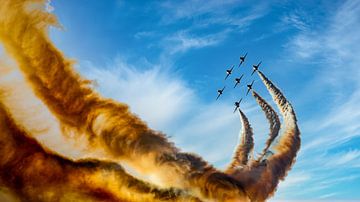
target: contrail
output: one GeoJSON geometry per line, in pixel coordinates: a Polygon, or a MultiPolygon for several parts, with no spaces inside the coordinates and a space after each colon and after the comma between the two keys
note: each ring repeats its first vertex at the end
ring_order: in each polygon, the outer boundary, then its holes
{"type": "Polygon", "coordinates": [[[58,25],[54,16],[39,9],[39,6],[29,6],[29,3],[37,2],[43,5],[45,1],[37,0],[2,0],[0,7],[0,38],[7,52],[14,57],[18,65],[29,82],[37,95],[45,103],[60,122],[73,128],[77,128],[80,133],[87,134],[92,143],[89,147],[100,148],[107,153],[106,159],[115,162],[124,161],[135,170],[150,177],[142,179],[160,187],[167,188],[171,187],[186,190],[192,195],[204,200],[233,200],[248,201],[247,197],[243,190],[242,185],[235,180],[219,171],[196,155],[181,153],[162,133],[151,130],[145,123],[129,111],[128,106],[113,101],[109,99],[103,99],[86,86],[86,82],[76,73],[72,70],[73,61],[65,59],[62,53],[51,43],[47,34],[47,27],[51,25],[58,25]]]}
{"type": "Polygon", "coordinates": [[[114,163],[103,162],[96,160],[85,160],[74,162],[63,157],[58,156],[45,151],[37,142],[32,139],[14,123],[12,119],[0,104],[0,171],[0,186],[5,186],[13,190],[22,201],[42,201],[46,202],[53,201],[102,201],[117,202],[130,201],[134,202],[143,201],[154,202],[152,201],[167,202],[185,202],[189,201],[198,202],[201,200],[189,196],[181,191],[173,189],[163,190],[159,190],[152,186],[136,179],[126,173],[121,166],[114,163]]]}
{"type": "Polygon", "coordinates": [[[274,109],[262,98],[259,94],[254,91],[252,91],[252,94],[264,112],[268,121],[270,125],[270,131],[269,136],[266,142],[266,144],[258,160],[261,161],[266,154],[271,145],[277,136],[278,136],[281,124],[278,116],[274,109]]]}
{"type": "Polygon", "coordinates": [[[249,159],[249,155],[253,149],[254,144],[253,135],[253,131],[248,119],[244,113],[239,109],[241,124],[242,122],[242,129],[240,137],[240,141],[239,144],[236,149],[232,161],[226,171],[227,173],[231,173],[235,170],[242,167],[243,166],[247,165],[249,159]]]}

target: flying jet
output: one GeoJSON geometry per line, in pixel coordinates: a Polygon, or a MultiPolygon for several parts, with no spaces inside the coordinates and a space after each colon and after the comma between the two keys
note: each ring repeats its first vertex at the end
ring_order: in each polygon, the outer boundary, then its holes
{"type": "Polygon", "coordinates": [[[240,100],[234,103],[235,107],[234,112],[235,114],[236,110],[240,107],[240,104],[242,100],[242,97],[240,100]]]}
{"type": "Polygon", "coordinates": [[[246,95],[246,97],[251,89],[252,91],[252,87],[254,83],[254,79],[252,82],[252,83],[247,85],[248,89],[246,95]]]}
{"type": "Polygon", "coordinates": [[[225,85],[222,89],[218,89],[217,92],[218,92],[218,96],[217,96],[216,100],[222,95],[224,90],[226,86],[225,85]]]}
{"type": "Polygon", "coordinates": [[[253,75],[258,69],[262,62],[260,61],[257,65],[253,65],[253,71],[251,75],[253,75]]]}
{"type": "Polygon", "coordinates": [[[247,52],[244,56],[240,56],[240,62],[238,66],[239,68],[243,62],[244,62],[248,53],[247,52]]]}
{"type": "Polygon", "coordinates": [[[227,76],[226,74],[225,80],[231,75],[234,67],[234,65],[232,65],[231,69],[227,69],[226,72],[227,76]]]}
{"type": "Polygon", "coordinates": [[[234,88],[239,84],[241,80],[244,75],[243,73],[240,77],[236,78],[235,79],[235,83],[234,88]]]}

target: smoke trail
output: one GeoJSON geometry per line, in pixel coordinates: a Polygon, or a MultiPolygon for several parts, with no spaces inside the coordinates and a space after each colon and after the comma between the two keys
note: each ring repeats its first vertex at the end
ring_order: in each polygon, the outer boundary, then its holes
{"type": "Polygon", "coordinates": [[[65,59],[61,52],[57,50],[48,38],[47,27],[51,25],[58,25],[55,17],[41,10],[45,0],[2,0],[0,7],[0,38],[7,52],[14,57],[35,92],[57,117],[61,122],[69,127],[77,128],[79,132],[87,134],[92,143],[89,147],[100,148],[107,152],[107,158],[112,161],[124,161],[138,172],[150,175],[150,182],[165,188],[172,187],[187,190],[193,195],[205,200],[210,199],[223,201],[232,199],[246,202],[247,198],[240,183],[228,176],[218,171],[199,157],[189,154],[182,153],[168,141],[164,135],[148,128],[146,124],[130,112],[127,106],[108,99],[103,99],[86,86],[86,82],[76,73],[72,69],[72,61],[65,59]],[[38,2],[38,5],[29,3],[38,2]]]}
{"type": "Polygon", "coordinates": [[[253,139],[253,131],[248,119],[244,113],[239,109],[240,114],[240,118],[242,125],[242,130],[240,138],[240,142],[238,146],[233,157],[232,161],[226,171],[228,173],[234,172],[232,171],[239,168],[240,168],[248,163],[249,157],[249,155],[253,149],[254,144],[253,139]]]}
{"type": "Polygon", "coordinates": [[[252,201],[264,201],[268,198],[273,195],[277,187],[279,180],[283,180],[289,170],[294,162],[298,151],[300,147],[300,132],[297,125],[296,115],[291,105],[276,86],[264,76],[262,72],[258,71],[260,77],[267,88],[278,107],[284,119],[285,129],[278,143],[275,148],[276,152],[264,162],[254,162],[247,170],[240,170],[232,175],[245,185],[246,191],[252,201]]]}
{"type": "Polygon", "coordinates": [[[269,136],[267,140],[264,148],[262,152],[262,153],[258,159],[260,162],[266,154],[272,143],[278,135],[279,134],[280,126],[280,121],[278,116],[274,109],[257,93],[254,91],[252,91],[252,94],[264,112],[268,121],[270,125],[270,131],[269,136]]]}
{"type": "Polygon", "coordinates": [[[267,167],[266,171],[261,174],[268,177],[256,183],[258,188],[261,187],[270,187],[270,189],[265,189],[265,192],[262,197],[258,196],[257,198],[261,198],[265,200],[268,196],[273,194],[278,184],[279,180],[283,180],[289,170],[294,162],[301,143],[300,136],[300,132],[297,123],[296,115],[292,106],[278,88],[260,71],[258,71],[258,74],[267,88],[271,95],[274,101],[277,105],[281,113],[284,118],[284,124],[285,126],[284,131],[278,143],[275,148],[276,153],[268,159],[266,168],[267,167]]]}
{"type": "Polygon", "coordinates": [[[70,130],[64,130],[59,122],[49,110],[45,104],[35,95],[21,74],[20,70],[9,60],[9,57],[0,57],[0,102],[6,107],[8,111],[19,126],[38,141],[43,147],[47,149],[51,148],[52,152],[72,159],[76,159],[92,157],[102,158],[103,152],[88,148],[89,140],[85,135],[76,134],[78,131],[70,130]]]}
{"type": "Polygon", "coordinates": [[[135,202],[142,201],[171,201],[175,202],[200,201],[197,199],[186,195],[182,192],[174,189],[164,190],[159,190],[130,176],[118,165],[114,163],[108,163],[95,160],[84,160],[76,162],[71,161],[62,157],[45,152],[38,143],[27,137],[27,135],[17,127],[13,121],[0,105],[0,172],[0,185],[4,185],[12,190],[24,201],[90,201],[131,201],[135,202]]]}

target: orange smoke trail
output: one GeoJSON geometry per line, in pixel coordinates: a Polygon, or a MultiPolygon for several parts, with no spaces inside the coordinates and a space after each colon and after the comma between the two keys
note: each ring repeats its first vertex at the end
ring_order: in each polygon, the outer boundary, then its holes
{"type": "Polygon", "coordinates": [[[112,161],[122,160],[139,172],[150,176],[150,182],[165,188],[172,187],[187,190],[193,195],[205,200],[211,199],[223,201],[232,200],[246,201],[247,197],[243,190],[242,185],[230,177],[218,171],[199,157],[189,154],[182,153],[160,133],[149,129],[146,124],[130,112],[127,106],[108,99],[103,99],[86,86],[86,82],[76,73],[72,69],[72,62],[65,59],[61,52],[57,50],[48,38],[47,29],[48,25],[57,25],[55,17],[43,11],[39,5],[44,5],[44,0],[2,0],[0,7],[0,38],[7,52],[14,57],[35,92],[45,103],[60,121],[70,127],[76,128],[79,132],[87,134],[92,143],[89,147],[100,148],[107,152],[107,158],[112,161]],[[40,3],[35,7],[34,2],[40,3]]]}
{"type": "Polygon", "coordinates": [[[145,201],[151,202],[158,201],[171,201],[175,202],[200,201],[195,198],[186,195],[180,191],[174,190],[159,190],[130,176],[118,165],[114,163],[108,163],[95,160],[84,160],[76,162],[71,161],[62,157],[45,152],[38,143],[27,137],[27,134],[20,130],[2,107],[0,107],[0,185],[8,187],[19,197],[25,201],[47,201],[115,201],[119,202],[132,201],[132,202],[145,201]]]}
{"type": "Polygon", "coordinates": [[[270,125],[270,131],[269,136],[267,140],[264,148],[262,152],[262,153],[258,159],[258,160],[262,160],[262,159],[266,154],[272,143],[278,135],[279,134],[280,126],[280,121],[278,116],[274,109],[258,94],[254,91],[252,91],[252,95],[253,95],[260,106],[264,112],[268,121],[270,125]]]}
{"type": "Polygon", "coordinates": [[[247,165],[249,158],[249,154],[253,149],[254,145],[253,136],[253,131],[248,119],[244,113],[239,109],[241,122],[242,124],[242,129],[240,141],[239,145],[237,147],[232,161],[227,169],[226,173],[232,172],[232,170],[237,169],[240,167],[247,165]]]}

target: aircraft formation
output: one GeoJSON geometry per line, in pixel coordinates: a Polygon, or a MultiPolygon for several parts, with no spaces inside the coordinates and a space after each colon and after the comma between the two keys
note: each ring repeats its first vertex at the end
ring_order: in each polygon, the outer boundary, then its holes
{"type": "MultiPolygon", "coordinates": [[[[224,81],[228,79],[231,75],[235,74],[235,70],[237,69],[240,69],[241,71],[241,67],[246,68],[243,64],[245,63],[248,53],[244,53],[246,54],[240,56],[239,59],[239,63],[236,69],[235,69],[235,65],[233,65],[225,71],[226,73],[224,81]]],[[[244,75],[244,73],[242,73],[239,77],[235,77],[234,81],[235,83],[233,87],[234,89],[238,87],[236,86],[240,86],[241,87],[246,85],[241,85],[244,75]]],[[[253,70],[250,76],[251,76],[256,72],[258,71],[260,66],[262,63],[262,61],[261,61],[257,64],[253,64],[252,66],[252,70],[253,70]]],[[[247,84],[246,86],[247,88],[246,96],[248,95],[250,91],[252,91],[255,80],[252,80],[252,82],[247,84]]],[[[223,88],[217,90],[217,95],[216,100],[217,100],[223,95],[225,88],[226,90],[226,85],[224,85],[223,88]]],[[[234,113],[240,108],[240,104],[243,99],[244,98],[241,98],[233,104],[235,105],[234,113]]]]}

